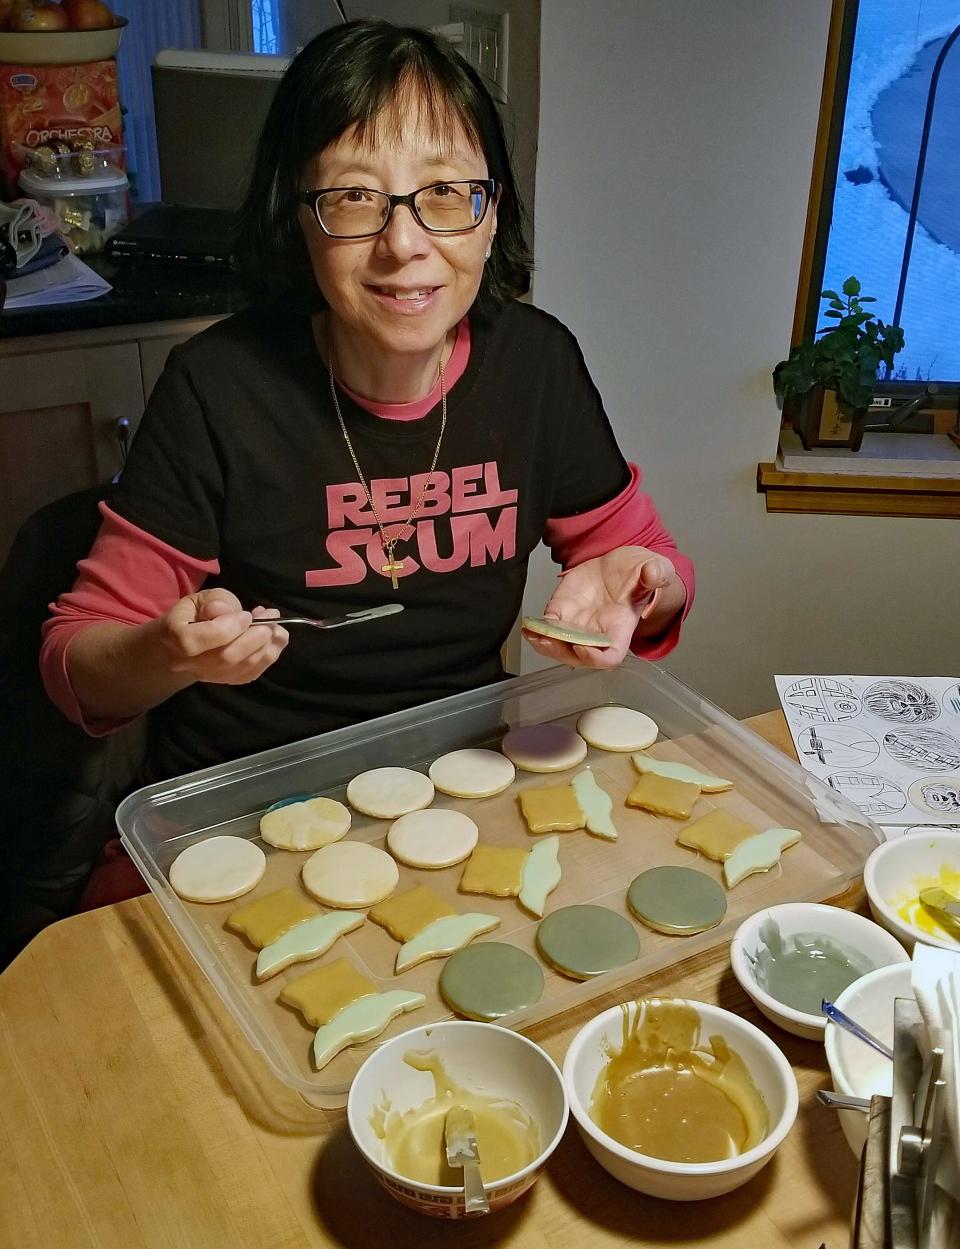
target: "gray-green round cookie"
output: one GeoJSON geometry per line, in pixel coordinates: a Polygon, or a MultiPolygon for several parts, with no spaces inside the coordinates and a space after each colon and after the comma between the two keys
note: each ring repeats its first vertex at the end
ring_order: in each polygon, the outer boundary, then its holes
{"type": "Polygon", "coordinates": [[[536,960],[518,948],[505,943],[484,942],[458,950],[447,961],[440,976],[439,989],[444,1001],[458,1014],[477,1021],[491,1022],[536,1003],[541,997],[544,986],[544,974],[536,960]]]}
{"type": "Polygon", "coordinates": [[[564,624],[558,620],[524,617],[521,621],[521,627],[529,632],[571,644],[606,649],[614,644],[606,634],[584,630],[572,625],[564,624]]]}
{"type": "Polygon", "coordinates": [[[657,931],[671,935],[687,936],[702,932],[719,925],[726,912],[727,900],[723,888],[714,880],[701,871],[681,866],[662,866],[645,871],[634,879],[628,889],[627,900],[629,909],[640,922],[657,931]]]}
{"type": "Polygon", "coordinates": [[[573,905],[553,912],[539,924],[536,939],[537,949],[546,962],[564,975],[580,980],[586,980],[633,961],[639,955],[640,939],[630,921],[607,908],[593,905],[573,905]]]}

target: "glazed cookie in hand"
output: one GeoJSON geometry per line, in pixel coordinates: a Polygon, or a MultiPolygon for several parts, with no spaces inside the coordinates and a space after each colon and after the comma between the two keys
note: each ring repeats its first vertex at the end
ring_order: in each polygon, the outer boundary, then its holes
{"type": "Polygon", "coordinates": [[[186,848],[174,860],[169,870],[168,878],[171,886],[180,897],[193,902],[213,903],[234,899],[252,890],[262,878],[266,869],[266,858],[261,848],[251,841],[233,836],[215,836],[186,848]]]}

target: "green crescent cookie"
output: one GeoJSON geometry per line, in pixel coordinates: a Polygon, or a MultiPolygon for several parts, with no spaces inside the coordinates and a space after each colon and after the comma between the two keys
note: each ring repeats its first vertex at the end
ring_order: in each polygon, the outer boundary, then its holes
{"type": "Polygon", "coordinates": [[[637,919],[654,930],[671,935],[687,936],[705,931],[718,925],[726,914],[727,902],[722,886],[704,873],[687,867],[663,866],[645,871],[633,880],[627,892],[628,907],[637,919]]]}
{"type": "Polygon", "coordinates": [[[466,913],[437,918],[399,948],[395,965],[395,975],[431,958],[444,957],[465,946],[476,936],[493,929],[501,923],[498,917],[481,913],[466,913]]]}
{"type": "Polygon", "coordinates": [[[530,852],[522,870],[522,885],[518,896],[520,904],[537,917],[542,917],[548,895],[556,888],[560,881],[562,874],[558,859],[559,837],[555,835],[540,840],[530,852]]]}
{"type": "Polygon", "coordinates": [[[733,782],[727,779],[702,772],[686,764],[655,759],[641,752],[631,755],[634,765],[641,774],[649,772],[667,778],[699,785],[701,791],[709,793],[726,791],[733,787],[733,782]]]}
{"type": "Polygon", "coordinates": [[[574,777],[571,784],[586,820],[586,831],[609,840],[617,840],[618,836],[617,830],[612,821],[613,802],[608,793],[599,786],[589,767],[574,777]]]}
{"type": "Polygon", "coordinates": [[[496,942],[486,942],[458,950],[447,960],[440,977],[439,988],[444,1001],[458,1014],[481,1022],[492,1022],[538,1002],[544,990],[544,974],[536,960],[515,946],[496,942]]]}
{"type": "Polygon", "coordinates": [[[525,618],[521,618],[521,627],[527,631],[570,644],[588,646],[606,649],[614,644],[606,634],[583,630],[571,625],[565,625],[559,621],[540,618],[525,618]]]}
{"type": "Polygon", "coordinates": [[[424,1004],[426,1000],[425,994],[404,990],[391,990],[383,993],[368,995],[344,1007],[329,1023],[318,1029],[313,1044],[314,1063],[318,1071],[347,1046],[378,1036],[393,1019],[424,1004]]]}
{"type": "Polygon", "coordinates": [[[365,916],[364,912],[342,911],[323,914],[299,923],[275,941],[262,948],[258,955],[256,966],[257,981],[265,980],[291,964],[306,961],[324,954],[342,934],[357,928],[364,922],[365,916]]]}
{"type": "Polygon", "coordinates": [[[593,905],[575,905],[559,909],[542,921],[538,927],[536,938],[537,949],[546,962],[563,974],[577,980],[586,980],[633,961],[639,955],[640,941],[637,932],[627,919],[607,908],[593,905]]]}
{"type": "Polygon", "coordinates": [[[768,870],[778,863],[783,850],[793,845],[801,839],[801,833],[797,830],[774,828],[757,834],[741,842],[723,862],[723,869],[726,885],[731,888],[751,874],[768,870]]]}

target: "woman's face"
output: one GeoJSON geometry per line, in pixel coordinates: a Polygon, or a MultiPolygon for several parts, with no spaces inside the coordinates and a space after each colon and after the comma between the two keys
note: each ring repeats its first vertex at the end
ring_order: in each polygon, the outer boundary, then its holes
{"type": "MultiPolygon", "coordinates": [[[[316,280],[339,329],[367,347],[389,355],[425,356],[442,344],[448,331],[467,313],[477,294],[487,251],[496,229],[495,204],[491,202],[478,228],[450,235],[431,234],[419,225],[406,205],[396,207],[385,230],[377,236],[357,239],[331,239],[321,229],[310,207],[300,206],[300,219],[316,280]]],[[[301,188],[308,190],[355,185],[402,195],[436,182],[487,178],[488,172],[485,156],[473,146],[461,124],[450,128],[450,136],[442,140],[432,133],[415,102],[394,104],[362,145],[351,129],[311,160],[303,170],[301,188]]]]}

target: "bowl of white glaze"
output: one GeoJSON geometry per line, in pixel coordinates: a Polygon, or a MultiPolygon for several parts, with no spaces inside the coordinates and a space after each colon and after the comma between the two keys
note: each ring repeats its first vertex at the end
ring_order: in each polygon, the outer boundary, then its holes
{"type": "Polygon", "coordinates": [[[487,1023],[457,1020],[434,1023],[398,1035],[374,1050],[357,1072],[350,1089],[347,1108],[349,1131],[363,1158],[382,1186],[401,1203],[426,1215],[447,1219],[466,1218],[463,1187],[432,1184],[400,1174],[392,1165],[378,1127],[381,1110],[387,1104],[391,1113],[402,1113],[426,1103],[436,1092],[432,1075],[409,1065],[403,1057],[411,1051],[431,1051],[438,1055],[448,1076],[464,1089],[518,1103],[535,1123],[539,1140],[538,1153],[526,1167],[485,1186],[492,1212],[512,1203],[532,1186],[562,1137],[568,1118],[568,1102],[560,1070],[544,1050],[517,1032],[487,1023]]]}
{"type": "MultiPolygon", "coordinates": [[[[836,1004],[842,1011],[891,1048],[894,1032],[894,1006],[897,998],[915,999],[911,984],[912,964],[908,962],[881,968],[862,977],[849,986],[838,998],[836,1004]]],[[[824,1043],[835,1092],[869,1099],[877,1093],[889,1097],[892,1092],[893,1062],[830,1020],[826,1027],[824,1043]]],[[[861,1156],[867,1137],[868,1115],[858,1111],[843,1110],[838,1112],[842,1129],[850,1147],[857,1156],[861,1156]]]]}
{"type": "Polygon", "coordinates": [[[612,1052],[620,1050],[624,1037],[625,1012],[636,1012],[641,1004],[629,1003],[606,1010],[587,1023],[575,1036],[564,1059],[563,1073],[572,1114],[589,1153],[616,1179],[639,1192],[671,1200],[701,1200],[724,1194],[748,1182],[773,1156],[794,1124],[798,1108],[798,1087],[792,1067],[780,1049],[757,1027],[729,1011],[705,1002],[681,1000],[700,1016],[702,1041],[718,1036],[743,1059],[766,1106],[768,1121],[766,1134],[757,1145],[737,1156],[710,1162],[677,1162],[644,1154],[625,1145],[602,1130],[591,1115],[591,1104],[597,1081],[612,1052]]]}
{"type": "Polygon", "coordinates": [[[925,831],[905,835],[880,845],[869,855],[864,868],[864,883],[871,911],[878,922],[896,936],[910,952],[918,942],[956,952],[960,951],[960,942],[938,925],[920,908],[917,900],[920,889],[939,885],[960,894],[960,831],[933,832],[925,831]],[[902,913],[905,906],[910,918],[902,913]]]}
{"type": "Polygon", "coordinates": [[[760,910],[743,922],[735,932],[730,949],[731,964],[735,977],[760,1011],[770,1020],[787,1031],[807,1039],[822,1040],[827,1020],[820,1010],[814,1014],[781,1001],[758,980],[757,959],[763,947],[761,931],[766,921],[774,921],[786,941],[797,934],[813,934],[861,959],[868,970],[892,964],[909,962],[909,958],[901,943],[886,930],[864,916],[831,905],[812,903],[787,903],[760,910]]]}

